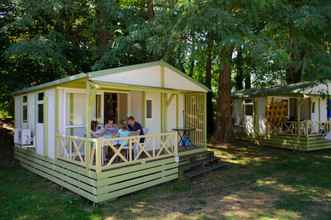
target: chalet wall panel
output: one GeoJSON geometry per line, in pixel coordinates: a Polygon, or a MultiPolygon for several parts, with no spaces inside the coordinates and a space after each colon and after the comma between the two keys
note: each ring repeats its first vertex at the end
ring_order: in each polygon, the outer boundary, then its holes
{"type": "Polygon", "coordinates": [[[326,122],[328,120],[327,115],[327,99],[320,98],[320,109],[321,113],[320,111],[321,122],[326,122]]]}
{"type": "Polygon", "coordinates": [[[259,97],[257,100],[257,107],[258,113],[257,111],[258,117],[258,124],[259,130],[258,128],[259,134],[265,134],[266,132],[266,118],[265,113],[266,105],[266,101],[265,97],[259,97]]]}
{"type": "Polygon", "coordinates": [[[150,133],[157,133],[161,132],[161,97],[160,99],[161,93],[159,92],[146,92],[146,100],[152,100],[152,118],[148,119],[146,117],[145,122],[146,126],[149,130],[150,133]]]}

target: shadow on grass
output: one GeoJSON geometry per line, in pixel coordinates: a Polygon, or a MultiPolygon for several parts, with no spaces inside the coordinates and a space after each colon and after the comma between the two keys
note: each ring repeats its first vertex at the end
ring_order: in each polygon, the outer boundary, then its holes
{"type": "Polygon", "coordinates": [[[94,207],[87,201],[61,188],[18,167],[9,168],[0,171],[1,182],[0,187],[0,216],[6,216],[10,219],[104,219],[112,220],[127,219],[330,219],[331,213],[331,150],[305,153],[276,149],[248,146],[223,146],[218,149],[213,149],[216,155],[227,165],[225,169],[221,169],[192,180],[182,179],[151,188],[104,203],[94,207]]]}
{"type": "Polygon", "coordinates": [[[14,154],[13,149],[14,151],[13,145],[14,147],[13,138],[13,131],[11,130],[0,127],[0,167],[7,167],[13,165],[13,158],[14,154]]]}

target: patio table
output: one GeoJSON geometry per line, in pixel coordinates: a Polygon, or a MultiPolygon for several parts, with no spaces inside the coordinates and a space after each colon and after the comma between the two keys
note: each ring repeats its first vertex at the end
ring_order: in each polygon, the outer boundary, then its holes
{"type": "Polygon", "coordinates": [[[172,130],[177,132],[179,137],[179,140],[178,145],[182,147],[188,147],[193,145],[192,142],[191,138],[190,137],[190,133],[195,131],[197,129],[193,128],[176,128],[172,129],[172,130]]]}

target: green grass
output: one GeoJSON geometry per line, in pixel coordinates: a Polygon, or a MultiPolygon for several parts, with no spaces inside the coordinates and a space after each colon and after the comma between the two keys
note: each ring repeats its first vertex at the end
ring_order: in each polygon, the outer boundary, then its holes
{"type": "Polygon", "coordinates": [[[241,147],[223,147],[215,151],[216,155],[223,160],[227,167],[193,180],[182,179],[158,186],[95,206],[86,200],[64,189],[17,166],[0,168],[0,219],[106,219],[110,220],[127,219],[262,219],[331,219],[331,151],[325,151],[302,153],[276,149],[240,146],[241,147]]]}

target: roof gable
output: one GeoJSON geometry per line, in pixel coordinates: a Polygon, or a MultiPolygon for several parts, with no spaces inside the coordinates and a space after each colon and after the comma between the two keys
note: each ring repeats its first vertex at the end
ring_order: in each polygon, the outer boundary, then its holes
{"type": "Polygon", "coordinates": [[[208,92],[208,88],[202,84],[194,80],[174,67],[167,63],[163,61],[155,61],[157,62],[152,62],[134,65],[120,67],[107,69],[88,73],[82,73],[67,77],[57,80],[31,87],[30,87],[14,92],[13,95],[17,95],[37,91],[56,86],[60,86],[67,83],[77,80],[84,79],[89,79],[97,81],[130,85],[135,85],[151,87],[160,87],[179,90],[183,90],[199,92],[208,92]],[[165,67],[164,74],[163,78],[161,72],[161,67],[165,67]]]}
{"type": "Polygon", "coordinates": [[[174,67],[167,63],[162,61],[158,61],[156,62],[148,63],[110,69],[93,72],[89,74],[89,78],[94,81],[109,83],[113,83],[144,86],[150,87],[165,88],[170,89],[191,91],[198,92],[208,92],[208,88],[196,81],[195,81],[174,67]]]}

